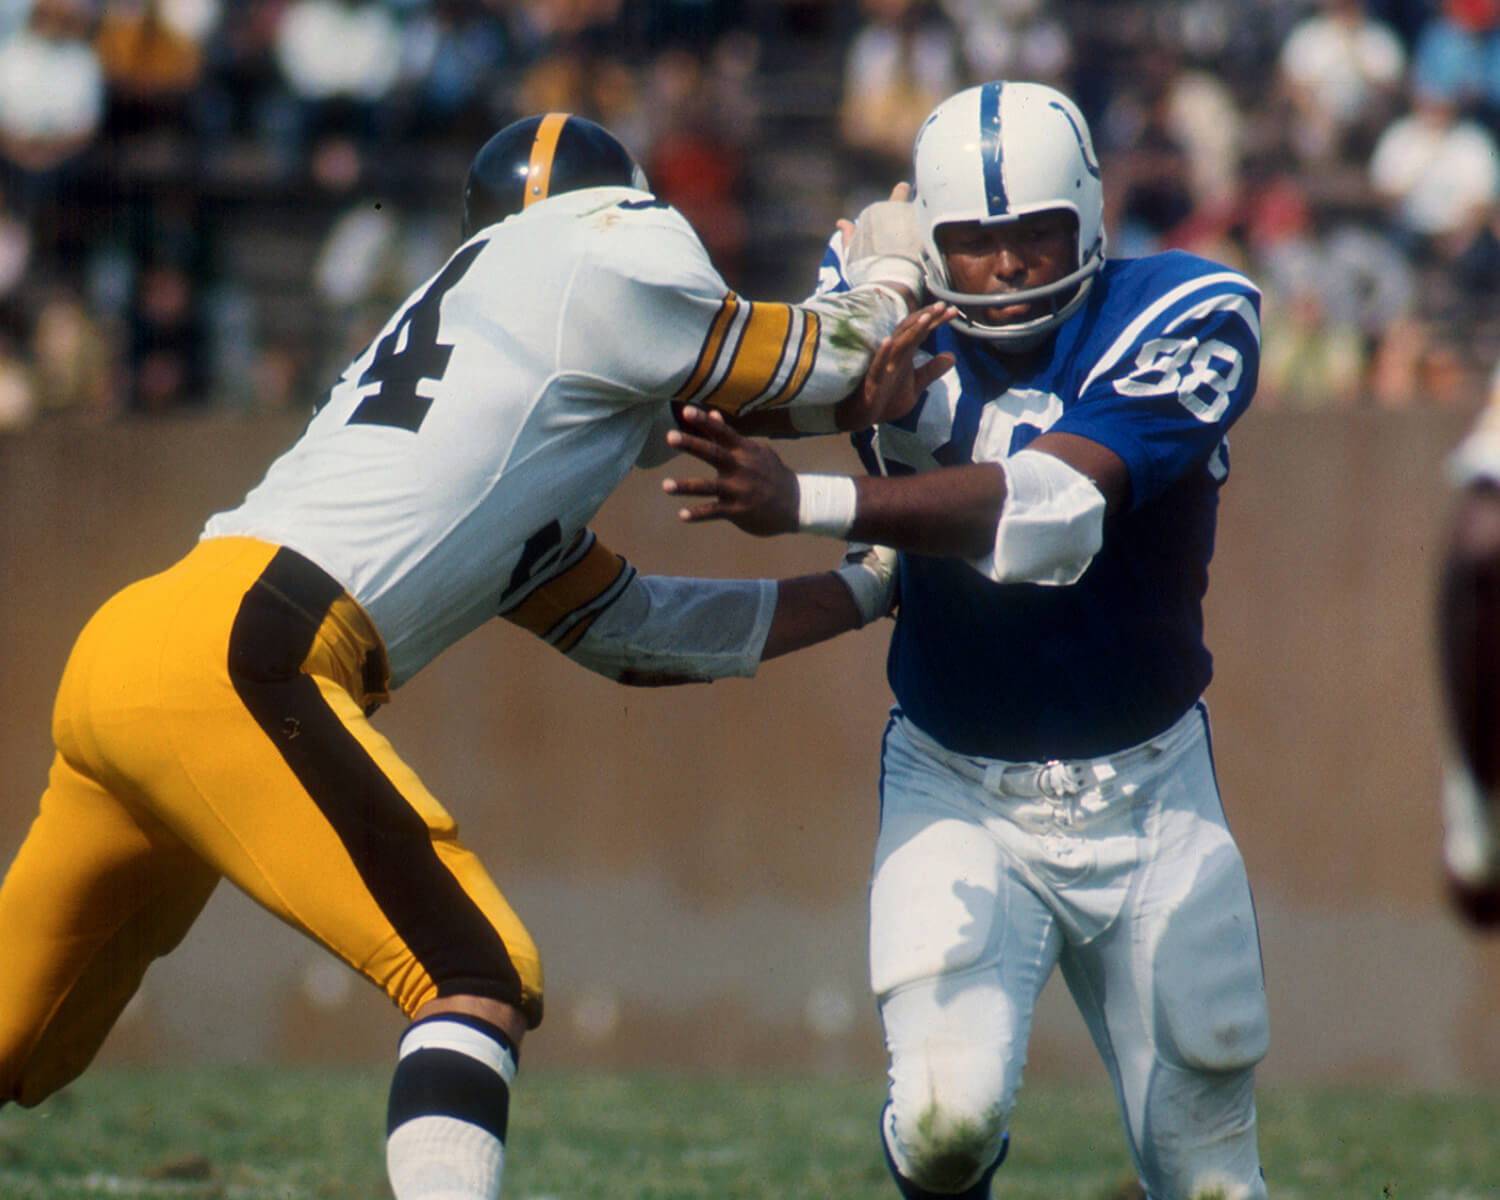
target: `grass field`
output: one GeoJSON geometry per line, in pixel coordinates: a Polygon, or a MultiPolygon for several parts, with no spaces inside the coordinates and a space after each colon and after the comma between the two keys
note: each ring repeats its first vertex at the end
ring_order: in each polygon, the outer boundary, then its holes
{"type": "MultiPolygon", "coordinates": [[[[100,1197],[170,1197],[192,1200],[379,1200],[386,1195],[380,1149],[385,1077],[380,1071],[191,1070],[98,1070],[36,1111],[0,1111],[0,1196],[7,1200],[96,1200],[100,1197]]],[[[876,1147],[874,1118],[881,1100],[879,1082],[535,1074],[521,1077],[512,1111],[505,1200],[896,1200],[876,1147]]],[[[1260,1093],[1262,1152],[1274,1200],[1500,1200],[1500,1095],[1496,1093],[1447,1095],[1379,1090],[1271,1090],[1260,1093]]],[[[1121,1200],[1135,1194],[1112,1103],[1100,1087],[1030,1084],[1013,1127],[1014,1146],[995,1188],[996,1200],[1121,1200]]]]}

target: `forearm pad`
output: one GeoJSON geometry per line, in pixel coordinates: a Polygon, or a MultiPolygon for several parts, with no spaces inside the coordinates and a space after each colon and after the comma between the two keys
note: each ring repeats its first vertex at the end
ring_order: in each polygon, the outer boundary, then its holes
{"type": "Polygon", "coordinates": [[[598,616],[587,632],[568,652],[568,656],[588,669],[616,681],[637,685],[666,685],[755,675],[776,606],[776,584],[768,580],[719,580],[637,575],[617,600],[598,616]]]}
{"type": "Polygon", "coordinates": [[[1039,450],[1022,450],[1001,462],[1006,474],[1007,492],[997,526],[994,546],[987,556],[969,561],[975,568],[996,582],[1028,582],[1049,585],[1069,585],[1079,580],[1102,545],[1105,499],[1092,480],[1055,456],[1039,450]]]}

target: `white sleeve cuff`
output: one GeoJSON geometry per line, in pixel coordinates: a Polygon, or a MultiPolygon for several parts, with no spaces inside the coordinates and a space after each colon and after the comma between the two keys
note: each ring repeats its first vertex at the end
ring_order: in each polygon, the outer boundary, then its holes
{"type": "Polygon", "coordinates": [[[1060,586],[1075,583],[1083,574],[1102,545],[1105,499],[1091,479],[1055,456],[1039,450],[1022,450],[1000,462],[1006,474],[1007,490],[991,554],[969,561],[976,570],[998,583],[1024,582],[1060,586]]]}

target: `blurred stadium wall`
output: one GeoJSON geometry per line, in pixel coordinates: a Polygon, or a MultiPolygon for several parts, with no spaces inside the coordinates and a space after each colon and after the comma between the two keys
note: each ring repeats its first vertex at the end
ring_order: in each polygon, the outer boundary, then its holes
{"type": "MultiPolygon", "coordinates": [[[[627,690],[594,678],[513,628],[496,625],[442,658],[376,720],[450,808],[542,945],[549,973],[549,1017],[527,1046],[528,1065],[880,1072],[884,1056],[864,983],[863,904],[875,820],[876,756],[888,702],[880,627],[766,666],[758,679],[685,689],[627,690]]],[[[1223,791],[1256,888],[1274,1021],[1265,1080],[1453,1086],[1500,1080],[1500,942],[1474,939],[1448,918],[1438,886],[1436,785],[1440,752],[1429,615],[1445,497],[1440,464],[1469,417],[1428,412],[1253,413],[1237,427],[1207,616],[1219,674],[1210,696],[1223,791]]],[[[52,692],[75,631],[111,590],[178,557],[211,510],[234,502],[299,428],[294,420],[211,417],[91,426],[42,424],[0,442],[0,626],[6,642],[0,658],[0,853],[7,862],[25,832],[45,777],[52,692]]],[[[388,1058],[401,1023],[382,997],[225,887],[182,948],[157,966],[105,1052],[106,1059],[372,1061],[388,1058]]],[[[785,574],[830,565],[838,549],[814,538],[756,541],[730,528],[679,528],[653,473],[636,477],[608,504],[596,528],[644,571],[727,575],[785,574]]],[[[1050,986],[1030,1053],[1030,1075],[1101,1075],[1064,990],[1050,986]]],[[[793,446],[796,464],[840,468],[852,461],[832,439],[793,446]]]]}

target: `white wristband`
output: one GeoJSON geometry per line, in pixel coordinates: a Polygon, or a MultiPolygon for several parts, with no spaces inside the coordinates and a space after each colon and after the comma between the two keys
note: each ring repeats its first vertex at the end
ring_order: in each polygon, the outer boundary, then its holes
{"type": "Polygon", "coordinates": [[[800,473],[796,476],[799,488],[798,529],[802,532],[843,539],[847,539],[854,523],[857,499],[855,480],[849,476],[800,473]]]}

